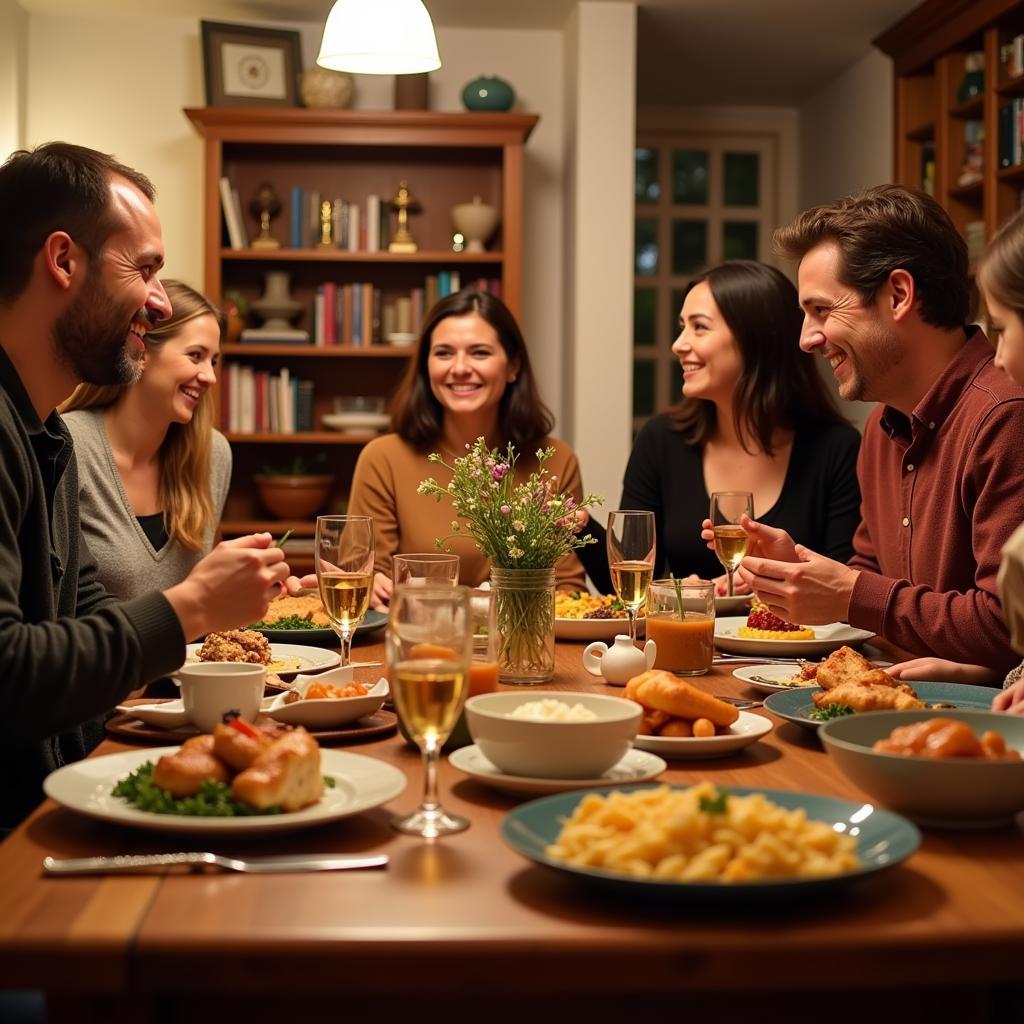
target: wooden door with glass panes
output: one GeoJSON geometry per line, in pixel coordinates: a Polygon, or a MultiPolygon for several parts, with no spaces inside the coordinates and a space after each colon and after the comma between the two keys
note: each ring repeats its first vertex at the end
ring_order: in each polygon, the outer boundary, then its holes
{"type": "Polygon", "coordinates": [[[776,189],[777,139],[773,136],[643,133],[636,148],[633,367],[633,432],[652,414],[665,410],[679,398],[682,380],[680,367],[670,348],[678,333],[678,319],[685,286],[696,274],[724,260],[743,259],[771,260],[771,232],[776,224],[776,189]]]}

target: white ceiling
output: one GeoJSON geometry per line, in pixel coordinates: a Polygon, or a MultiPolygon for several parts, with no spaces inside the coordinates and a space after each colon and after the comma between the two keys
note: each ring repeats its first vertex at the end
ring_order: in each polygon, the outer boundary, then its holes
{"type": "MultiPolygon", "coordinates": [[[[748,104],[793,105],[801,102],[869,51],[871,39],[919,4],[917,0],[697,0],[638,0],[638,103],[643,104],[748,104]]],[[[157,10],[140,8],[137,0],[15,0],[29,12],[52,14],[153,15],[193,16],[211,19],[306,22],[324,20],[334,0],[169,0],[157,10]]],[[[436,25],[447,27],[560,28],[580,0],[425,0],[436,25]]]]}

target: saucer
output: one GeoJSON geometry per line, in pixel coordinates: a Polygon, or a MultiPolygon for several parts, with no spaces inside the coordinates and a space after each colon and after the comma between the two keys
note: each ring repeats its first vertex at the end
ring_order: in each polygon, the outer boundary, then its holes
{"type": "Polygon", "coordinates": [[[615,765],[598,778],[588,779],[557,779],[524,777],[504,773],[485,757],[478,747],[474,744],[454,751],[448,757],[449,763],[472,778],[498,789],[514,793],[531,795],[556,793],[619,784],[631,784],[649,781],[668,769],[662,757],[633,748],[615,765]]]}
{"type": "Polygon", "coordinates": [[[150,703],[140,702],[123,703],[116,706],[115,710],[139,720],[148,725],[170,730],[179,728],[190,724],[189,714],[185,711],[183,699],[168,700],[150,703]]]}

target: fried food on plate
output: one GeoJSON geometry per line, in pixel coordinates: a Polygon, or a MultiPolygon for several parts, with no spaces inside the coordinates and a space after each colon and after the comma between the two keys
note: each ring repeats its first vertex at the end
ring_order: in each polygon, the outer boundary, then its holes
{"type": "Polygon", "coordinates": [[[214,754],[214,737],[210,735],[202,735],[188,739],[176,753],[160,757],[153,771],[153,781],[155,785],[179,798],[195,795],[207,779],[220,782],[227,782],[229,778],[228,767],[214,754]]]}
{"type": "Polygon", "coordinates": [[[235,777],[232,787],[232,795],[237,799],[261,809],[279,806],[285,811],[294,811],[318,802],[324,790],[320,764],[320,747],[301,725],[275,741],[257,756],[250,766],[235,777]]]}
{"type": "Polygon", "coordinates": [[[323,608],[322,602],[318,596],[314,595],[295,596],[282,594],[271,601],[266,613],[261,621],[268,627],[279,620],[292,617],[307,619],[312,627],[330,628],[330,621],[323,608]]]}
{"type": "Polygon", "coordinates": [[[819,709],[834,704],[846,706],[857,712],[880,710],[908,710],[923,709],[925,705],[910,686],[904,683],[899,683],[882,670],[874,669],[854,679],[841,682],[828,690],[822,690],[812,694],[812,700],[819,709]]]}
{"type": "Polygon", "coordinates": [[[230,662],[254,664],[268,666],[272,661],[271,645],[262,634],[253,630],[229,630],[222,632],[209,633],[197,654],[198,660],[208,662],[230,662]]]}
{"type": "Polygon", "coordinates": [[[833,652],[819,664],[814,677],[823,690],[830,690],[842,683],[856,680],[861,676],[874,670],[874,666],[862,655],[846,645],[833,652]]]}
{"type": "Polygon", "coordinates": [[[625,698],[634,700],[646,708],[662,712],[671,717],[692,721],[702,718],[708,719],[717,726],[728,727],[738,719],[739,713],[736,707],[705,693],[686,681],[662,670],[651,670],[629,680],[625,689],[625,698]]]}

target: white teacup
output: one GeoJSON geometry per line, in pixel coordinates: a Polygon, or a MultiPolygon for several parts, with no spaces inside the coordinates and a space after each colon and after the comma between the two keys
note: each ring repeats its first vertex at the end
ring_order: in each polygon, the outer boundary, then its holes
{"type": "Polygon", "coordinates": [[[191,722],[203,733],[211,733],[227,711],[237,710],[242,718],[250,722],[254,721],[259,711],[265,685],[266,669],[263,665],[223,662],[206,662],[185,665],[173,675],[180,686],[184,708],[191,722]]]}

